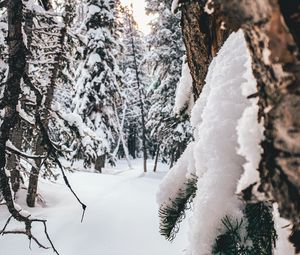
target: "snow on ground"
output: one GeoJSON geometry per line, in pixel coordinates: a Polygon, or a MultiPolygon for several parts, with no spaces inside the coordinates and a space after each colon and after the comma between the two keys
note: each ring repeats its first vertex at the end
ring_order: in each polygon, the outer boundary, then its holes
{"type": "MultiPolygon", "coordinates": [[[[167,166],[159,163],[158,172],[144,174],[141,159],[133,162],[133,169],[129,171],[125,161],[120,161],[116,168],[106,168],[103,174],[84,172],[77,172],[68,174],[69,180],[77,194],[88,206],[83,223],[80,223],[81,209],[77,202],[62,182],[54,183],[42,180],[39,188],[40,192],[47,203],[44,207],[40,206],[34,209],[28,208],[24,205],[24,197],[19,197],[17,202],[26,210],[30,211],[34,217],[48,219],[48,231],[57,249],[61,255],[151,255],[155,254],[174,255],[184,254],[184,249],[186,245],[186,233],[184,224],[174,243],[167,242],[159,233],[158,205],[156,203],[156,193],[161,180],[168,170],[167,166]]],[[[54,254],[52,250],[44,250],[39,248],[33,243],[30,251],[27,236],[7,235],[0,238],[1,255],[43,255],[54,254]]],[[[48,242],[44,239],[43,229],[36,223],[33,229],[34,234],[45,244],[48,242]]],[[[0,210],[0,229],[4,224],[8,216],[3,206],[0,210]]],[[[9,225],[9,230],[23,227],[15,222],[9,225]]],[[[149,170],[153,168],[153,162],[149,162],[149,170]]]]}

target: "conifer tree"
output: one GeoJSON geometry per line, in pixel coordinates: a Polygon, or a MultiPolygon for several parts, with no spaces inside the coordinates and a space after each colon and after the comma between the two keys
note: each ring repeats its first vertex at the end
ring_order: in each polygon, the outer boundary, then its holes
{"type": "Polygon", "coordinates": [[[82,143],[81,152],[87,164],[94,163],[96,169],[101,171],[107,156],[110,163],[115,160],[111,157],[111,153],[117,141],[119,131],[118,126],[115,106],[122,102],[119,85],[121,76],[115,58],[114,49],[118,49],[118,44],[113,35],[116,3],[114,0],[107,1],[93,0],[88,0],[86,7],[87,11],[85,19],[80,29],[80,35],[83,39],[84,45],[82,48],[76,81],[76,93],[74,97],[74,113],[78,114],[87,128],[94,132],[95,136],[93,139],[87,139],[82,143]]]}

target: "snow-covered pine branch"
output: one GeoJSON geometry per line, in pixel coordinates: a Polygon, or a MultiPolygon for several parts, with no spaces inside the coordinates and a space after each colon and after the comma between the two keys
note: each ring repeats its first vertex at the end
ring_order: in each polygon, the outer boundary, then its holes
{"type": "MultiPolygon", "coordinates": [[[[181,157],[192,157],[191,162],[198,180],[196,194],[194,200],[193,215],[191,219],[190,240],[189,252],[197,254],[217,254],[220,250],[216,248],[215,244],[218,233],[232,230],[230,226],[237,229],[239,237],[244,230],[237,225],[231,225],[231,221],[242,222],[244,217],[248,217],[249,204],[244,210],[244,205],[238,198],[236,194],[238,183],[242,176],[245,159],[238,154],[246,155],[243,151],[247,150],[247,159],[250,164],[256,164],[259,153],[259,147],[260,139],[256,139],[257,134],[261,133],[261,129],[258,124],[253,127],[253,139],[242,140],[240,135],[247,131],[249,120],[244,113],[249,111],[251,106],[257,115],[256,101],[250,102],[247,98],[250,92],[255,94],[256,88],[256,83],[251,71],[251,61],[242,30],[238,32],[231,34],[211,64],[207,76],[204,88],[192,111],[191,120],[195,130],[195,142],[190,153],[188,149],[181,157]],[[239,143],[242,149],[237,151],[239,143]]],[[[187,163],[182,166],[184,161],[180,160],[166,177],[165,183],[171,183],[167,185],[171,191],[166,192],[166,184],[161,187],[158,197],[163,197],[158,201],[163,209],[167,203],[172,206],[185,189],[183,184],[186,179],[187,163]],[[182,184],[174,186],[174,181],[182,184]]],[[[273,241],[276,237],[271,209],[265,217],[271,217],[272,224],[268,222],[259,226],[269,227],[270,231],[266,238],[271,238],[269,242],[265,242],[262,249],[272,250],[273,241]]],[[[256,223],[250,221],[246,231],[250,234],[251,229],[256,223]]],[[[169,216],[163,216],[161,224],[169,216]]],[[[253,248],[258,250],[259,244],[255,244],[253,248]]],[[[255,208],[255,213],[261,214],[255,208]]],[[[261,237],[260,242],[266,237],[261,237]]],[[[245,244],[247,249],[252,249],[245,244]]]]}

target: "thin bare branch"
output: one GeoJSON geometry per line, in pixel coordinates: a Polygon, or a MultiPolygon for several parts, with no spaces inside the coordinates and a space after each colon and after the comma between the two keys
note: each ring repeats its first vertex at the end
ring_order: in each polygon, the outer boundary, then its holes
{"type": "Polygon", "coordinates": [[[6,222],[3,228],[0,232],[1,235],[5,230],[10,221],[13,217],[13,215],[11,215],[6,222]]]}
{"type": "MultiPolygon", "coordinates": [[[[2,232],[2,235],[9,234],[20,234],[28,236],[29,240],[34,240],[35,243],[41,248],[45,249],[49,249],[51,247],[48,247],[40,243],[36,237],[32,235],[33,234],[28,235],[27,231],[21,230],[9,230],[11,231],[6,231],[2,232]]],[[[53,250],[57,253],[55,254],[58,254],[56,250],[53,250]]]]}

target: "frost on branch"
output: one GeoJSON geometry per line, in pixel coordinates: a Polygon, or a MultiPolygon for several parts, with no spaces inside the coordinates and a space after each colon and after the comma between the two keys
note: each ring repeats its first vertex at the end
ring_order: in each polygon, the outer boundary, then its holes
{"type": "Polygon", "coordinates": [[[176,113],[180,113],[183,109],[192,107],[193,102],[193,93],[192,95],[193,82],[189,67],[187,62],[183,60],[182,68],[182,72],[181,77],[177,86],[176,93],[175,103],[174,108],[174,112],[176,113]]]}

